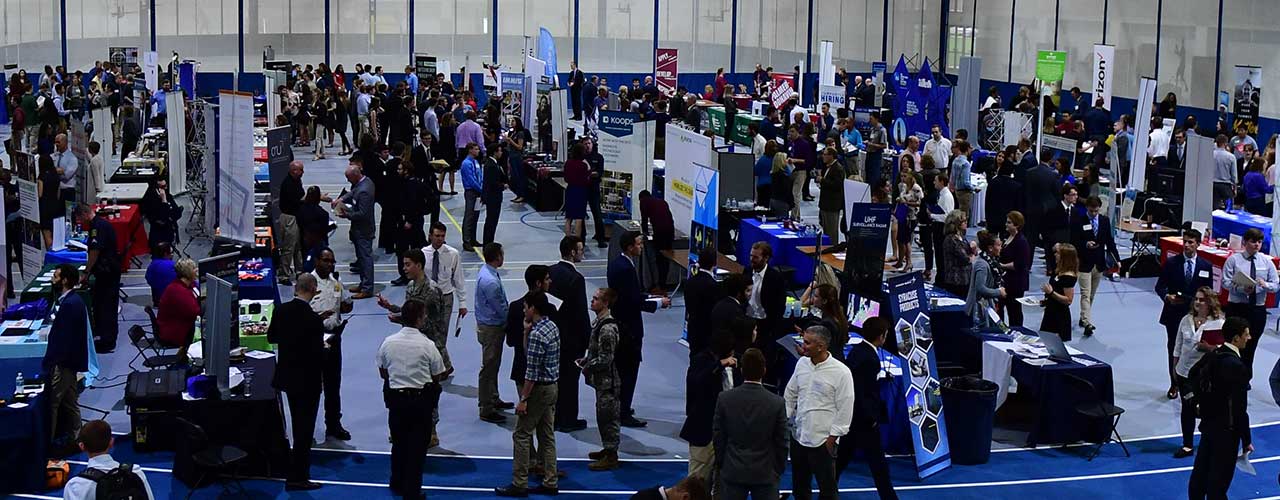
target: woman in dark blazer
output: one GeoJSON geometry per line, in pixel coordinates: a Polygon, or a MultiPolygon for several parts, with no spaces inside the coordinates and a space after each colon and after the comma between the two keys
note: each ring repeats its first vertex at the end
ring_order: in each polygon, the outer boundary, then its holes
{"type": "Polygon", "coordinates": [[[1001,300],[1004,309],[1007,313],[1007,324],[1011,327],[1023,325],[1023,316],[1022,305],[1016,299],[1023,297],[1029,285],[1029,274],[1031,266],[1031,248],[1022,232],[1026,220],[1020,211],[1012,211],[1006,216],[1005,229],[1009,235],[1004,241],[1000,256],[1000,266],[1004,271],[1004,286],[1006,294],[1001,300]]]}

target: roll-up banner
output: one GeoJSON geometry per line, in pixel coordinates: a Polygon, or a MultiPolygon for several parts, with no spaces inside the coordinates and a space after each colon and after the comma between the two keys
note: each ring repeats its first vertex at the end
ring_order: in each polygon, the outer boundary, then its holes
{"type": "Polygon", "coordinates": [[[187,158],[186,107],[185,94],[181,92],[170,92],[165,95],[167,113],[166,120],[168,148],[167,169],[169,174],[168,189],[174,195],[182,194],[187,192],[187,158]]]}
{"type": "Polygon", "coordinates": [[[1141,78],[1135,113],[1134,139],[1129,151],[1131,155],[1128,184],[1122,187],[1142,191],[1146,190],[1145,176],[1147,151],[1150,129],[1150,121],[1154,101],[1156,94],[1157,82],[1152,78],[1141,78]]]}
{"type": "Polygon", "coordinates": [[[915,460],[919,477],[924,478],[950,467],[951,461],[942,399],[935,352],[932,348],[934,342],[929,309],[930,303],[920,271],[893,277],[888,280],[889,301],[895,323],[892,333],[906,355],[910,369],[910,384],[906,391],[906,401],[915,452],[915,460]]]}
{"type": "Polygon", "coordinates": [[[769,98],[772,105],[776,108],[781,108],[796,92],[795,88],[794,75],[783,73],[772,73],[771,77],[773,81],[772,89],[769,98]]]}
{"type": "MultiPolygon", "coordinates": [[[[1091,75],[1091,86],[1092,98],[1095,102],[1099,98],[1103,99],[1103,108],[1111,110],[1111,101],[1114,78],[1115,46],[1100,44],[1095,44],[1093,49],[1094,59],[1093,71],[1091,75]]],[[[1094,103],[1085,103],[1091,106],[1094,103]]]]}
{"type": "Polygon", "coordinates": [[[1235,76],[1236,82],[1233,97],[1234,106],[1233,110],[1234,118],[1233,130],[1239,130],[1242,126],[1249,135],[1257,135],[1260,100],[1260,95],[1262,88],[1262,68],[1255,66],[1246,66],[1236,65],[1235,70],[1235,76]]]}
{"type": "Polygon", "coordinates": [[[688,235],[690,231],[690,224],[693,219],[693,201],[696,179],[700,168],[711,168],[712,152],[712,139],[688,129],[669,123],[666,130],[666,144],[664,196],[669,205],[678,231],[688,235]]]}
{"type": "Polygon", "coordinates": [[[414,66],[415,72],[421,81],[429,81],[429,79],[433,79],[437,71],[437,57],[426,54],[414,54],[414,66]]]}
{"type": "Polygon", "coordinates": [[[219,95],[218,140],[218,219],[220,236],[248,245],[254,245],[254,212],[253,181],[254,177],[253,144],[253,98],[251,93],[222,90],[219,95]]]}
{"type": "Polygon", "coordinates": [[[601,111],[598,122],[598,151],[604,157],[606,169],[601,182],[601,207],[606,216],[631,220],[639,220],[639,211],[632,208],[637,206],[640,191],[649,189],[655,132],[656,121],[642,121],[640,116],[632,113],[615,111],[601,111]]]}
{"type": "Polygon", "coordinates": [[[823,84],[819,86],[819,106],[827,103],[830,107],[829,114],[834,117],[838,110],[846,107],[847,103],[845,95],[845,86],[837,85],[829,85],[823,84]]]}
{"type": "Polygon", "coordinates": [[[673,95],[678,85],[678,49],[670,48],[660,48],[656,50],[656,58],[657,62],[655,74],[655,81],[660,93],[667,95],[673,95]]]}

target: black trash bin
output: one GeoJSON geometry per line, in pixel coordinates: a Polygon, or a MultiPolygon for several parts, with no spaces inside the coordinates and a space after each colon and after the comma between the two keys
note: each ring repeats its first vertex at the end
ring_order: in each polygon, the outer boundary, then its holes
{"type": "Polygon", "coordinates": [[[993,382],[969,375],[945,378],[942,382],[941,393],[952,463],[964,465],[984,464],[989,460],[991,445],[995,407],[998,385],[993,382]]]}

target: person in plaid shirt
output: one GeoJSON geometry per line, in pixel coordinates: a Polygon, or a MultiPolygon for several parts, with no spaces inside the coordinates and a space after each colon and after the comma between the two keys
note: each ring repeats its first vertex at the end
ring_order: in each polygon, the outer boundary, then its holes
{"type": "Polygon", "coordinates": [[[515,408],[518,418],[513,437],[514,456],[512,481],[510,485],[495,488],[495,495],[507,497],[523,497],[529,494],[558,494],[558,477],[554,428],[554,414],[558,393],[557,384],[559,377],[560,343],[558,327],[550,319],[553,308],[544,292],[538,291],[528,294],[525,298],[524,310],[527,334],[526,371],[519,402],[515,408]],[[538,439],[538,450],[542,455],[544,477],[540,486],[528,489],[528,475],[533,435],[536,429],[538,439]]]}

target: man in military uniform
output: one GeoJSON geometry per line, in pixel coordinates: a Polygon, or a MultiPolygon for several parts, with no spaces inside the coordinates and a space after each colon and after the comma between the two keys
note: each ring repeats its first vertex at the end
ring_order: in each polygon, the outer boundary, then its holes
{"type": "Polygon", "coordinates": [[[619,323],[610,315],[610,307],[618,295],[610,288],[600,288],[593,295],[590,306],[591,310],[596,313],[586,357],[576,361],[586,376],[587,384],[596,390],[596,403],[597,417],[603,450],[588,453],[592,461],[588,468],[593,471],[606,471],[618,468],[618,450],[620,439],[620,403],[618,397],[621,384],[614,358],[619,340],[619,323]]]}
{"type": "Polygon", "coordinates": [[[89,231],[86,272],[80,275],[82,284],[87,284],[91,273],[95,278],[95,283],[90,291],[92,300],[92,327],[95,349],[98,353],[106,353],[114,351],[118,335],[118,316],[119,298],[118,291],[120,287],[122,263],[115,230],[100,211],[95,211],[87,204],[78,204],[73,212],[75,223],[89,231]]]}

